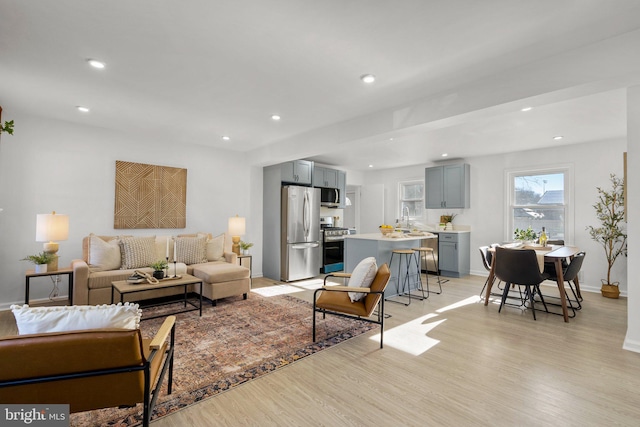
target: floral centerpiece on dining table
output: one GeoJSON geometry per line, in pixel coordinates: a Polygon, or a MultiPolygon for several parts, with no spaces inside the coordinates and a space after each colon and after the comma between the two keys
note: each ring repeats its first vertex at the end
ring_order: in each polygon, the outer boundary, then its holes
{"type": "Polygon", "coordinates": [[[527,229],[522,229],[516,228],[514,232],[514,240],[520,241],[524,244],[531,244],[535,243],[538,237],[535,231],[534,231],[530,225],[527,229]]]}

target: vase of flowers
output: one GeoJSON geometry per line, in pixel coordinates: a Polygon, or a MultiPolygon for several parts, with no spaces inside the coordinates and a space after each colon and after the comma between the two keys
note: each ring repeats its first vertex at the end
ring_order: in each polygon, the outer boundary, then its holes
{"type": "Polygon", "coordinates": [[[526,230],[522,229],[516,228],[514,232],[514,240],[521,241],[523,245],[532,244],[536,242],[538,236],[530,225],[526,230]]]}

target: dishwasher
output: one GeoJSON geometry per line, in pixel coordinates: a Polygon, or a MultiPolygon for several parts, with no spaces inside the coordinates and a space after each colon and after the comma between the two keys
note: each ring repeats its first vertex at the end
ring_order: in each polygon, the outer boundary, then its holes
{"type": "MultiPolygon", "coordinates": [[[[430,273],[434,274],[439,275],[438,256],[438,252],[439,238],[437,237],[436,238],[422,239],[421,242],[421,246],[424,247],[431,248],[433,251],[433,257],[429,254],[426,255],[426,264],[424,257],[421,260],[421,270],[426,273],[430,273]]],[[[439,236],[435,232],[436,236],[439,236]]]]}

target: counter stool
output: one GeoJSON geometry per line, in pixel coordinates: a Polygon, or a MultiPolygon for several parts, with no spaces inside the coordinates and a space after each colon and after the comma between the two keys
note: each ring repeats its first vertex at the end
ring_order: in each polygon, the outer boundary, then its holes
{"type": "Polygon", "coordinates": [[[419,261],[413,250],[409,249],[395,249],[391,251],[391,258],[389,264],[391,267],[395,255],[398,255],[398,273],[396,279],[396,286],[397,296],[405,296],[409,299],[407,303],[386,298],[387,301],[398,303],[408,306],[411,302],[412,297],[421,301],[427,298],[422,288],[420,278],[420,270],[419,261]],[[422,292],[422,297],[411,295],[410,276],[416,273],[412,273],[412,263],[414,263],[417,271],[417,282],[420,286],[416,288],[422,292]],[[402,265],[404,259],[405,268],[403,273],[402,265]],[[400,285],[402,279],[402,290],[401,292],[400,285]]]}
{"type": "MultiPolygon", "coordinates": [[[[431,254],[435,266],[439,265],[438,264],[435,258],[435,254],[433,248],[427,247],[420,247],[411,249],[418,254],[418,259],[423,260],[426,268],[427,264],[427,258],[428,254],[431,254]]],[[[439,288],[439,292],[432,292],[438,294],[442,294],[441,280],[439,271],[436,271],[438,282],[439,288]]],[[[425,270],[427,297],[431,291],[429,289],[428,269],[425,270]]],[[[418,268],[421,289],[422,291],[421,272],[421,268],[418,268]]]]}

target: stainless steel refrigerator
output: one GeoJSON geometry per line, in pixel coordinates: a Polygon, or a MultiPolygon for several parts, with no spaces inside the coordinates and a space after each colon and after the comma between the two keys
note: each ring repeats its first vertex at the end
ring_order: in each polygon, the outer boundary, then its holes
{"type": "Polygon", "coordinates": [[[281,203],[281,280],[288,282],[313,277],[319,274],[321,254],[320,235],[320,189],[316,188],[296,186],[282,186],[281,203]]]}

